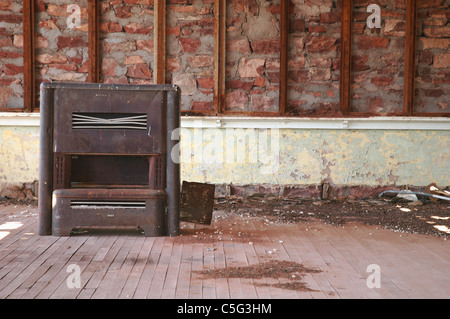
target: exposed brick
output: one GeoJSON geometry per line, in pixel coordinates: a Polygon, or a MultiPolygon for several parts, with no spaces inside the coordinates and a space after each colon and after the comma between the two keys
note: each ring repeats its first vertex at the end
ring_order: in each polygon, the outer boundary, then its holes
{"type": "Polygon", "coordinates": [[[128,68],[126,75],[133,78],[146,79],[151,79],[152,77],[148,64],[142,63],[143,64],[138,64],[130,66],[128,68]]]}
{"type": "Polygon", "coordinates": [[[39,63],[45,64],[58,63],[65,63],[67,62],[67,58],[66,56],[61,54],[62,53],[53,54],[55,55],[44,53],[46,54],[36,55],[36,61],[39,63]]]}
{"type": "Polygon", "coordinates": [[[18,74],[23,73],[23,66],[18,66],[14,64],[5,64],[4,73],[7,75],[14,75],[18,74]]]}
{"type": "Polygon", "coordinates": [[[323,81],[321,82],[327,81],[331,79],[331,70],[328,68],[311,68],[310,71],[310,77],[311,81],[323,81]]]}
{"type": "Polygon", "coordinates": [[[134,41],[122,41],[124,42],[114,43],[110,43],[102,42],[103,50],[103,52],[109,53],[112,52],[121,52],[126,53],[131,52],[136,50],[136,42],[134,41]]]}
{"type": "Polygon", "coordinates": [[[424,28],[423,32],[426,36],[434,38],[446,38],[450,37],[450,26],[444,26],[442,27],[428,27],[424,28]]]}
{"type": "Polygon", "coordinates": [[[199,85],[200,88],[205,89],[213,89],[214,87],[214,81],[212,77],[201,77],[203,78],[198,78],[197,81],[199,85]]]}
{"type": "Polygon", "coordinates": [[[4,0],[0,2],[0,11],[10,11],[12,8],[12,0],[4,0]]]}
{"type": "Polygon", "coordinates": [[[297,55],[293,57],[288,60],[288,65],[289,69],[304,69],[306,64],[305,59],[305,58],[306,57],[297,55]]]}
{"type": "Polygon", "coordinates": [[[176,37],[180,36],[181,32],[181,29],[179,25],[178,25],[174,27],[167,26],[167,36],[171,35],[172,34],[176,36],[176,37]]]}
{"type": "Polygon", "coordinates": [[[240,77],[246,78],[249,77],[260,77],[262,74],[263,68],[265,63],[265,59],[252,59],[242,58],[239,64],[239,70],[238,70],[240,77]]]}
{"type": "Polygon", "coordinates": [[[381,48],[382,49],[386,49],[388,46],[390,41],[389,38],[383,37],[378,37],[360,36],[357,42],[357,48],[360,50],[366,50],[377,49],[381,48]]]}
{"type": "Polygon", "coordinates": [[[275,54],[279,52],[280,50],[280,43],[279,39],[274,39],[276,40],[267,40],[255,41],[251,43],[251,47],[252,47],[254,53],[259,54],[275,54]]]}
{"type": "Polygon", "coordinates": [[[292,83],[304,83],[308,81],[308,70],[289,70],[288,73],[288,81],[292,83]]]}
{"type": "Polygon", "coordinates": [[[196,52],[201,43],[200,39],[195,38],[191,38],[183,37],[184,38],[179,38],[178,40],[183,52],[196,52]]]}
{"type": "Polygon", "coordinates": [[[315,58],[311,58],[310,61],[309,66],[312,67],[327,68],[331,68],[332,64],[332,59],[330,58],[321,57],[317,57],[315,58]]]}
{"type": "Polygon", "coordinates": [[[388,86],[392,84],[393,83],[393,79],[390,77],[376,77],[372,79],[371,82],[377,86],[388,86]]]}
{"type": "Polygon", "coordinates": [[[341,18],[340,12],[328,12],[324,13],[321,13],[320,16],[320,23],[331,24],[339,22],[341,18]]]}
{"type": "Polygon", "coordinates": [[[265,96],[252,96],[251,100],[253,108],[256,110],[263,111],[267,111],[276,108],[277,104],[277,103],[276,99],[271,97],[265,96]]]}
{"type": "Polygon", "coordinates": [[[419,43],[419,48],[420,46],[423,50],[432,49],[446,49],[450,47],[450,39],[442,38],[420,38],[419,43]]]}
{"type": "Polygon", "coordinates": [[[148,6],[153,6],[154,4],[154,0],[122,0],[127,4],[132,4],[148,6]]]}
{"type": "Polygon", "coordinates": [[[192,110],[199,111],[211,111],[213,108],[213,104],[212,102],[202,101],[193,101],[192,106],[192,110]]]}
{"type": "Polygon", "coordinates": [[[212,56],[202,55],[200,56],[195,56],[189,57],[189,65],[194,68],[211,67],[213,64],[213,58],[212,56]]]}
{"type": "Polygon", "coordinates": [[[10,23],[21,23],[22,21],[22,17],[21,15],[11,14],[0,14],[0,21],[10,23]]]}
{"type": "Polygon", "coordinates": [[[250,81],[234,80],[229,80],[227,81],[226,82],[226,87],[232,90],[235,89],[241,89],[245,91],[249,91],[253,86],[254,85],[254,81],[250,81]]]}
{"type": "Polygon", "coordinates": [[[148,34],[153,30],[153,26],[145,26],[133,22],[124,27],[124,29],[126,33],[137,34],[148,34]]]}
{"type": "Polygon", "coordinates": [[[436,89],[423,89],[425,96],[430,97],[438,98],[444,95],[445,95],[445,93],[442,89],[438,88],[436,89]]]}
{"type": "Polygon", "coordinates": [[[280,73],[278,72],[266,72],[266,74],[271,84],[272,82],[272,84],[276,83],[276,84],[280,82],[279,79],[280,81],[280,73]]]}
{"type": "Polygon", "coordinates": [[[225,103],[227,108],[230,109],[236,109],[234,108],[245,110],[248,106],[249,100],[247,95],[244,91],[235,91],[227,92],[225,96],[225,103]]]}
{"type": "Polygon", "coordinates": [[[39,26],[40,28],[55,29],[59,29],[59,28],[56,24],[56,19],[51,19],[47,20],[39,21],[39,26]]]}
{"type": "Polygon", "coordinates": [[[124,64],[127,65],[136,64],[140,64],[145,63],[145,62],[142,57],[143,56],[136,55],[132,55],[134,56],[127,56],[124,61],[124,64]]]}
{"type": "Polygon", "coordinates": [[[441,69],[446,69],[450,68],[450,53],[444,53],[442,54],[438,54],[434,56],[433,65],[434,68],[441,69]]]}
{"type": "MultiPolygon", "coordinates": [[[[10,37],[6,37],[8,38],[0,38],[0,47],[5,47],[12,46],[13,42],[10,37]]],[[[22,45],[23,43],[23,36],[22,38],[22,45]]]]}
{"type": "Polygon", "coordinates": [[[67,5],[59,5],[53,4],[49,4],[47,5],[47,9],[46,11],[48,15],[55,16],[68,16],[69,14],[67,11],[67,5]]]}
{"type": "Polygon", "coordinates": [[[51,68],[54,68],[67,71],[75,71],[79,68],[76,65],[72,64],[49,64],[50,69],[51,68]]]}
{"type": "Polygon", "coordinates": [[[266,85],[266,79],[264,78],[256,78],[254,82],[254,86],[263,87],[267,86],[266,85]]]}
{"type": "Polygon", "coordinates": [[[119,23],[115,22],[101,22],[99,26],[101,32],[105,33],[120,32],[122,31],[122,27],[119,23]]]}
{"type": "Polygon", "coordinates": [[[231,40],[227,40],[226,43],[226,47],[227,51],[232,52],[249,53],[251,52],[249,42],[246,37],[241,39],[231,40]]]}
{"type": "Polygon", "coordinates": [[[115,59],[109,58],[103,58],[102,61],[102,74],[105,76],[116,76],[115,69],[118,65],[118,64],[115,59]]]}
{"type": "Polygon", "coordinates": [[[144,50],[149,52],[152,53],[154,52],[154,46],[153,39],[148,39],[150,40],[138,40],[136,41],[136,45],[138,50],[144,50]]]}
{"type": "Polygon", "coordinates": [[[181,89],[181,94],[184,95],[192,95],[196,93],[197,89],[196,81],[195,77],[191,74],[182,74],[178,73],[173,75],[172,82],[173,84],[178,85],[181,89]]]}
{"type": "Polygon", "coordinates": [[[289,26],[290,28],[290,32],[294,33],[295,32],[305,32],[306,30],[306,26],[305,19],[295,19],[291,21],[289,26]]]}
{"type": "Polygon", "coordinates": [[[131,6],[123,5],[119,6],[113,7],[117,18],[129,18],[134,15],[131,12],[131,6]]]}
{"type": "Polygon", "coordinates": [[[337,39],[335,38],[330,37],[326,36],[312,36],[307,40],[305,45],[307,50],[310,52],[315,53],[319,53],[332,51],[337,49],[336,42],[337,44],[337,39]]]}
{"type": "Polygon", "coordinates": [[[352,71],[354,72],[358,72],[365,71],[370,69],[370,66],[366,63],[368,63],[369,56],[367,55],[363,55],[365,56],[352,56],[352,71]]]}
{"type": "Polygon", "coordinates": [[[181,67],[181,63],[179,58],[175,57],[176,58],[167,58],[166,61],[166,70],[174,72],[178,72],[179,71],[181,67]]]}
{"type": "Polygon", "coordinates": [[[82,36],[70,37],[61,36],[57,37],[57,43],[58,49],[60,49],[70,47],[83,47],[87,45],[82,36]]]}
{"type": "Polygon", "coordinates": [[[310,25],[308,28],[310,34],[317,33],[326,33],[328,29],[328,28],[322,25],[316,25],[318,26],[310,25]]]}

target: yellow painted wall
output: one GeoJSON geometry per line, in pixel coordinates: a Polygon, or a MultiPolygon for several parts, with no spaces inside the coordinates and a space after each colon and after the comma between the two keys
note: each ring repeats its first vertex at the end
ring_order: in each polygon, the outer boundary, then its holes
{"type": "MultiPolygon", "coordinates": [[[[233,162],[227,163],[226,159],[219,163],[204,164],[196,162],[193,156],[182,155],[182,169],[185,180],[221,184],[237,184],[314,185],[325,181],[338,185],[365,185],[369,186],[404,185],[426,186],[432,182],[445,186],[450,184],[450,131],[403,131],[361,130],[357,131],[345,130],[307,130],[279,129],[279,166],[272,165],[273,172],[269,171],[270,165],[263,163],[259,157],[257,163],[252,163],[248,160],[244,163],[233,162]]],[[[181,150],[193,150],[195,142],[190,138],[181,141],[181,150]]],[[[213,140],[203,138],[203,152],[214,154],[210,151],[211,145],[217,145],[213,140]]],[[[222,128],[224,156],[232,150],[226,146],[226,133],[222,128]]],[[[269,164],[277,159],[269,154],[269,164]]],[[[187,135],[195,136],[192,128],[187,135]]],[[[235,153],[239,152],[235,143],[235,153]]],[[[262,135],[265,130],[258,130],[262,135]]],[[[198,154],[198,147],[193,154],[198,154]]],[[[246,143],[247,149],[250,143],[246,143]]]]}
{"type": "MultiPolygon", "coordinates": [[[[275,131],[257,129],[234,131],[239,137],[246,134],[254,139],[240,144],[235,139],[233,148],[229,141],[234,132],[218,129],[182,129],[181,156],[182,180],[222,184],[248,185],[255,184],[296,185],[315,185],[324,182],[350,186],[363,185],[367,186],[404,185],[425,186],[432,182],[442,186],[450,185],[450,132],[446,131],[332,130],[308,130],[282,129],[275,131]],[[254,146],[263,146],[265,137],[268,142],[262,152],[254,146]],[[244,160],[238,158],[238,153],[246,155],[244,160]],[[271,152],[273,142],[274,148],[275,152],[271,152]]],[[[11,183],[28,183],[37,180],[39,176],[39,127],[0,127],[0,184],[11,183]]]]}
{"type": "Polygon", "coordinates": [[[39,172],[39,127],[7,127],[0,127],[0,183],[26,183],[38,180],[39,172]]]}

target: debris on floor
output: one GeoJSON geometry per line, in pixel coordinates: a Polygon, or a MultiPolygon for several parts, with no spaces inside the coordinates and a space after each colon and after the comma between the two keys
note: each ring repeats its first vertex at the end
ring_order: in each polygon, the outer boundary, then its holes
{"type": "Polygon", "coordinates": [[[273,224],[298,223],[319,220],[325,223],[339,226],[351,222],[358,222],[370,225],[376,225],[399,232],[424,234],[445,237],[450,237],[450,204],[444,200],[433,201],[427,196],[417,195],[418,201],[411,201],[397,196],[382,198],[362,200],[324,200],[320,201],[304,199],[286,199],[274,196],[269,197],[227,198],[216,199],[214,209],[229,214],[259,218],[273,224]]]}
{"type": "Polygon", "coordinates": [[[289,261],[272,260],[268,262],[246,266],[211,269],[207,269],[202,271],[197,271],[194,273],[210,278],[238,278],[253,279],[256,286],[267,286],[300,291],[312,291],[302,279],[308,273],[317,273],[321,272],[319,269],[307,267],[302,264],[289,261]],[[262,281],[258,281],[258,279],[265,279],[268,278],[277,279],[277,281],[273,283],[269,283],[262,281]]]}

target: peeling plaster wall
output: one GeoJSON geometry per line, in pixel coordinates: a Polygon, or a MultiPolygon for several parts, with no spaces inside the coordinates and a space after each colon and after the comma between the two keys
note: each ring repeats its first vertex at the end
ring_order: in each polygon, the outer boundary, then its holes
{"type": "Polygon", "coordinates": [[[0,127],[0,182],[31,182],[38,179],[39,155],[39,130],[35,128],[25,127],[0,127]]]}
{"type": "MultiPolygon", "coordinates": [[[[240,164],[237,160],[229,162],[224,159],[222,164],[213,164],[197,163],[194,158],[194,154],[199,151],[199,147],[188,146],[189,139],[182,140],[182,151],[188,149],[194,150],[191,160],[182,157],[182,177],[186,180],[219,184],[239,184],[312,185],[324,183],[346,186],[369,186],[406,185],[425,186],[433,182],[445,186],[450,184],[450,153],[441,151],[450,149],[450,132],[414,131],[390,131],[370,130],[358,131],[338,130],[291,130],[279,130],[279,157],[275,157],[270,151],[272,145],[268,146],[269,161],[266,165],[260,155],[257,163],[252,163],[247,154],[245,162],[240,164]],[[273,172],[266,170],[275,159],[279,158],[278,167],[272,164],[273,172]]],[[[215,141],[204,138],[202,150],[205,154],[214,154],[210,149],[212,144],[216,145],[215,141]]],[[[222,148],[225,155],[232,150],[226,147],[226,132],[222,129],[223,141],[222,148]]],[[[264,138],[264,129],[255,134],[260,138],[264,138]]],[[[247,141],[246,146],[248,152],[249,145],[247,141]]],[[[195,135],[192,129],[190,135],[195,135]]],[[[212,131],[208,129],[212,136],[212,131]]]]}
{"type": "MultiPolygon", "coordinates": [[[[450,185],[450,155],[448,151],[450,147],[450,131],[329,130],[278,129],[280,130],[246,129],[227,130],[219,128],[209,129],[185,129],[181,133],[181,158],[182,180],[237,186],[256,185],[277,192],[288,187],[312,187],[317,194],[320,184],[325,183],[338,187],[366,187],[401,186],[406,185],[422,187],[434,182],[443,187],[450,185]]],[[[11,196],[5,189],[21,186],[24,190],[27,184],[39,179],[39,127],[0,127],[0,196],[11,196]]]]}
{"type": "Polygon", "coordinates": [[[34,181],[38,180],[39,174],[39,128],[33,127],[0,127],[0,197],[19,198],[32,197],[34,192],[34,181]]]}

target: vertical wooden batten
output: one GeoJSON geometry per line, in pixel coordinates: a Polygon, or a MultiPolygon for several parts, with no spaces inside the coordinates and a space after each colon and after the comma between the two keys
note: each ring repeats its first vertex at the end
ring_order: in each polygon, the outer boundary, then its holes
{"type": "Polygon", "coordinates": [[[213,100],[214,110],[215,113],[221,113],[225,111],[224,101],[225,97],[225,70],[226,48],[226,0],[214,0],[214,96],[213,100]]]}
{"type": "Polygon", "coordinates": [[[280,78],[279,101],[279,111],[280,115],[284,115],[286,111],[287,97],[287,76],[288,62],[287,64],[288,56],[288,47],[289,25],[289,0],[281,0],[280,30],[280,78]]]}
{"type": "Polygon", "coordinates": [[[417,0],[407,0],[406,17],[406,27],[405,50],[404,88],[403,105],[403,112],[407,115],[412,115],[414,112],[415,81],[415,75],[416,43],[417,29],[416,31],[417,11],[417,0]]]}
{"type": "Polygon", "coordinates": [[[343,1],[342,5],[341,24],[341,56],[340,79],[340,110],[344,116],[350,114],[350,99],[351,77],[351,62],[352,40],[352,20],[353,0],[343,1]]]}
{"type": "Polygon", "coordinates": [[[35,109],[35,56],[34,27],[35,23],[34,12],[34,0],[25,0],[23,3],[23,53],[24,75],[24,112],[33,112],[35,109]]]}
{"type": "Polygon", "coordinates": [[[155,28],[154,33],[154,63],[155,67],[154,72],[154,80],[155,84],[165,84],[166,58],[166,0],[155,0],[154,5],[154,24],[155,28]]]}
{"type": "Polygon", "coordinates": [[[99,21],[100,17],[99,4],[99,0],[88,0],[88,35],[89,57],[88,78],[88,82],[93,83],[98,83],[100,80],[100,66],[99,43],[99,21]]]}

